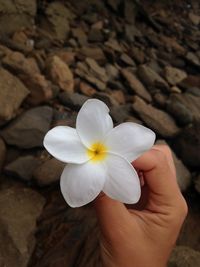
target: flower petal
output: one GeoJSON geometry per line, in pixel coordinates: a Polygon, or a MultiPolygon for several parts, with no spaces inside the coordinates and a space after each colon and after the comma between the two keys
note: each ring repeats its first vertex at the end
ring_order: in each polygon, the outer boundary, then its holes
{"type": "Polygon", "coordinates": [[[106,176],[106,170],[102,164],[92,164],[90,161],[86,163],[78,165],[76,164],[68,164],[65,168],[61,176],[60,187],[61,185],[61,191],[67,203],[72,207],[79,207],[84,205],[90,202],[95,199],[102,190],[105,182],[106,176]]]}
{"type": "Polygon", "coordinates": [[[54,156],[57,159],[64,162],[71,163],[76,163],[78,164],[83,163],[89,160],[89,158],[87,152],[87,148],[83,146],[77,133],[75,129],[70,127],[64,126],[57,126],[49,131],[46,135],[43,142],[44,146],[50,154],[54,156]]]}
{"type": "Polygon", "coordinates": [[[123,123],[118,126],[114,128],[108,133],[104,142],[105,144],[108,148],[109,152],[120,155],[125,158],[130,162],[134,160],[142,154],[153,146],[155,139],[155,133],[151,130],[141,125],[135,123],[127,122],[128,123],[123,123]]]}
{"type": "Polygon", "coordinates": [[[101,101],[97,99],[91,99],[86,101],[80,110],[77,117],[76,124],[76,128],[82,142],[89,148],[93,143],[101,141],[105,136],[113,127],[113,123],[112,119],[109,114],[109,110],[107,106],[101,101]]]}
{"type": "Polygon", "coordinates": [[[141,194],[140,182],[137,173],[131,164],[123,158],[119,156],[115,155],[108,155],[106,162],[108,178],[105,183],[104,186],[103,191],[107,195],[113,199],[118,200],[124,203],[128,204],[132,204],[137,203],[139,199],[141,194]]]}

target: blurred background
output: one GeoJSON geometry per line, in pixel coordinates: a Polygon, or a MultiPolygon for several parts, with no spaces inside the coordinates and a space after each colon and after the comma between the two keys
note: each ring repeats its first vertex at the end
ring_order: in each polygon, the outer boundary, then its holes
{"type": "Polygon", "coordinates": [[[200,116],[200,1],[112,0],[63,0],[58,1],[38,0],[0,0],[0,184],[0,267],[101,267],[98,238],[99,233],[94,212],[90,206],[76,209],[69,208],[62,198],[59,188],[59,180],[64,164],[50,157],[41,144],[44,136],[49,129],[57,125],[66,125],[74,127],[77,113],[84,102],[91,97],[102,100],[109,106],[115,125],[130,120],[147,126],[156,132],[158,142],[167,143],[172,149],[177,172],[178,183],[189,205],[189,213],[175,248],[169,261],[168,267],[196,267],[200,266],[200,116]]]}

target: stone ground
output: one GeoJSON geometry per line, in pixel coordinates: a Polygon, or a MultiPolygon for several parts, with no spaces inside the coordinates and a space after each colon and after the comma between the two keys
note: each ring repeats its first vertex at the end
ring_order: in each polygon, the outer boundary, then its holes
{"type": "Polygon", "coordinates": [[[0,184],[0,266],[15,267],[101,267],[98,239],[99,233],[94,213],[90,206],[77,209],[70,209],[62,198],[59,188],[59,178],[64,165],[51,157],[42,146],[43,137],[48,130],[56,125],[65,125],[74,126],[76,115],[84,101],[91,97],[100,99],[106,102],[110,108],[115,125],[128,120],[148,126],[156,132],[158,142],[167,143],[172,149],[176,166],[178,183],[189,205],[189,213],[179,239],[170,259],[168,267],[200,267],[200,207],[199,203],[200,185],[200,28],[200,3],[196,1],[142,1],[144,8],[130,0],[82,0],[72,1],[0,0],[0,184]]]}

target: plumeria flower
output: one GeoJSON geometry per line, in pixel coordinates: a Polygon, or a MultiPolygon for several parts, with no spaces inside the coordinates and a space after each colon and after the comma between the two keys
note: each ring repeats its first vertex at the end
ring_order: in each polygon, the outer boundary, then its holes
{"type": "Polygon", "coordinates": [[[109,109],[102,101],[95,99],[90,99],[85,102],[79,112],[76,121],[76,129],[65,126],[58,126],[50,130],[46,135],[44,139],[44,145],[48,152],[57,159],[63,162],[68,163],[62,173],[60,183],[62,194],[68,204],[72,207],[80,207],[94,200],[102,190],[110,198],[129,204],[137,203],[141,194],[140,181],[137,172],[130,163],[153,146],[155,139],[155,133],[149,129],[138,124],[129,122],[123,123],[113,128],[113,121],[109,114],[109,109]]]}

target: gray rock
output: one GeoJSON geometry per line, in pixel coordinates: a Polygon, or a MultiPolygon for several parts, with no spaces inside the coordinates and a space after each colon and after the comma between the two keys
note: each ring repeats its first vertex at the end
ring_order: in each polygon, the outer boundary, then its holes
{"type": "Polygon", "coordinates": [[[143,82],[148,86],[156,87],[162,89],[166,92],[166,91],[169,92],[170,90],[168,85],[166,81],[156,72],[153,69],[146,65],[140,65],[138,69],[138,74],[142,82],[143,82]]]}
{"type": "Polygon", "coordinates": [[[172,98],[165,103],[167,103],[166,108],[168,112],[172,115],[180,126],[184,126],[189,124],[192,123],[193,119],[193,117],[190,110],[184,105],[181,103],[177,101],[172,98]]]}
{"type": "Polygon", "coordinates": [[[172,67],[170,66],[166,66],[164,70],[164,75],[166,79],[169,83],[169,84],[174,85],[178,84],[179,83],[186,78],[187,78],[187,73],[184,71],[177,68],[172,67]]]}
{"type": "Polygon", "coordinates": [[[20,157],[5,166],[4,170],[6,174],[13,176],[15,176],[25,181],[30,181],[36,168],[38,167],[40,163],[39,159],[38,159],[33,156],[23,156],[25,157],[20,157]]]}
{"type": "Polygon", "coordinates": [[[74,109],[79,110],[84,103],[85,101],[89,99],[90,98],[86,96],[78,93],[74,93],[70,94],[65,92],[60,94],[59,95],[59,99],[62,104],[74,109]]]}
{"type": "Polygon", "coordinates": [[[178,246],[176,247],[175,247],[172,253],[168,263],[168,267],[195,267],[200,266],[200,252],[185,246],[178,246]]]}
{"type": "Polygon", "coordinates": [[[29,93],[29,91],[19,79],[11,74],[7,71],[2,68],[0,68],[0,104],[1,102],[0,109],[0,124],[1,124],[9,120],[14,117],[17,110],[20,106],[23,101],[27,96],[29,93]]]}
{"type": "MultiPolygon", "coordinates": [[[[189,120],[189,116],[193,116],[191,117],[195,120],[196,120],[200,121],[200,97],[192,95],[193,94],[184,93],[182,94],[173,94],[170,96],[170,100],[172,103],[181,104],[183,107],[184,105],[184,111],[183,111],[186,117],[185,119],[189,120]],[[187,112],[187,116],[186,114],[187,112]],[[190,112],[190,115],[189,114],[190,112]]],[[[184,121],[184,118],[179,118],[183,121],[184,121]]],[[[180,112],[182,112],[181,109],[180,112]]]]}
{"type": "Polygon", "coordinates": [[[34,24],[37,6],[37,1],[35,0],[15,0],[14,4],[12,0],[3,1],[5,0],[0,0],[0,33],[1,35],[6,34],[6,35],[11,34],[18,30],[20,30],[25,27],[32,27],[34,24]]]}
{"type": "Polygon", "coordinates": [[[42,147],[43,143],[43,139],[46,133],[50,128],[50,126],[52,118],[53,111],[51,107],[45,106],[40,106],[42,107],[37,107],[29,110],[25,112],[18,117],[7,126],[1,133],[2,136],[6,142],[7,143],[11,145],[14,145],[20,148],[23,148],[28,149],[26,148],[42,147]]]}
{"type": "Polygon", "coordinates": [[[152,97],[151,96],[147,90],[143,85],[137,78],[135,75],[128,70],[126,69],[122,69],[121,72],[123,76],[126,80],[133,91],[135,93],[141,97],[148,102],[150,102],[152,101],[152,97]]]}
{"type": "Polygon", "coordinates": [[[35,169],[34,174],[33,176],[39,186],[46,186],[58,181],[59,181],[61,175],[64,168],[66,164],[59,161],[53,158],[54,159],[49,159],[35,169]]]}
{"type": "Polygon", "coordinates": [[[135,96],[135,100],[132,106],[134,111],[138,114],[138,115],[147,125],[149,127],[153,130],[158,134],[162,136],[167,138],[169,137],[173,137],[179,133],[179,129],[176,124],[172,117],[163,111],[156,108],[149,104],[147,104],[140,98],[135,96]]]}
{"type": "MultiPolygon", "coordinates": [[[[183,192],[187,190],[191,183],[191,175],[189,171],[185,165],[182,162],[176,155],[172,149],[171,150],[172,154],[176,170],[176,175],[178,184],[180,188],[183,192]]],[[[168,145],[165,140],[159,140],[155,143],[157,144],[161,144],[168,145]]]]}
{"type": "Polygon", "coordinates": [[[90,58],[86,58],[86,62],[89,68],[90,73],[94,75],[97,78],[103,82],[107,82],[108,80],[108,79],[105,69],[98,65],[98,64],[94,59],[90,58]]]}
{"type": "Polygon", "coordinates": [[[4,163],[4,162],[6,154],[6,146],[3,140],[0,138],[0,174],[4,163]]]}
{"type": "Polygon", "coordinates": [[[131,106],[129,105],[120,105],[122,106],[111,107],[110,113],[112,118],[113,118],[114,122],[116,122],[118,124],[124,122],[130,117],[131,111],[131,106]]]}
{"type": "Polygon", "coordinates": [[[35,244],[35,239],[34,234],[36,230],[36,221],[41,212],[44,205],[44,199],[41,195],[36,192],[32,190],[19,187],[15,185],[7,189],[0,190],[0,258],[3,262],[4,266],[11,267],[18,266],[22,267],[26,267],[34,248],[35,244]]]}
{"type": "Polygon", "coordinates": [[[197,167],[197,169],[200,165],[200,152],[199,154],[200,148],[200,121],[196,122],[184,129],[174,142],[174,147],[176,152],[180,157],[186,165],[193,167],[197,167]]]}
{"type": "Polygon", "coordinates": [[[118,104],[116,100],[110,95],[106,93],[102,92],[98,92],[94,94],[93,97],[98,99],[104,102],[109,108],[113,106],[117,106],[118,104]]]}

